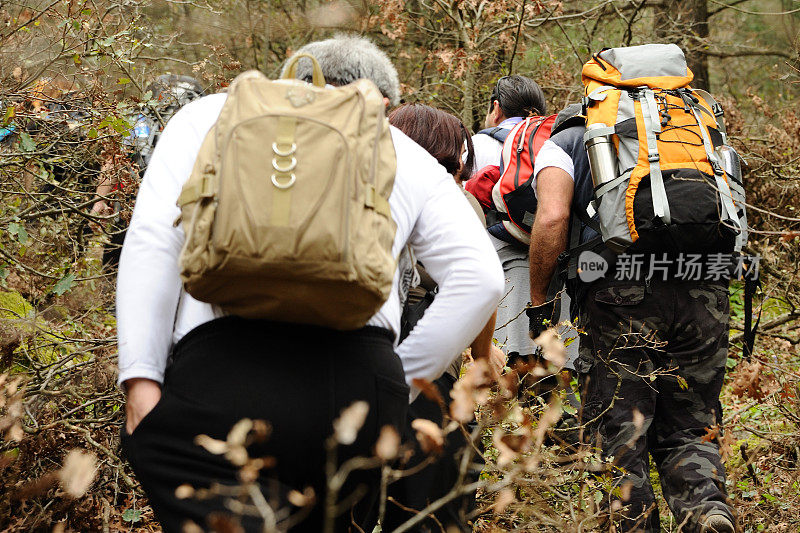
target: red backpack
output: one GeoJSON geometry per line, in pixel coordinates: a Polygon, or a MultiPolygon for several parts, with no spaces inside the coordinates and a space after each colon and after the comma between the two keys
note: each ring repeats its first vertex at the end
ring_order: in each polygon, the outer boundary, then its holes
{"type": "MultiPolygon", "coordinates": [[[[501,224],[507,234],[526,246],[530,241],[530,233],[534,218],[537,202],[532,183],[535,156],[549,137],[557,115],[549,116],[536,116],[527,118],[513,128],[506,139],[503,146],[499,179],[492,189],[492,201],[496,217],[496,223],[501,224]]],[[[490,225],[491,216],[487,216],[487,226],[490,225]]]]}

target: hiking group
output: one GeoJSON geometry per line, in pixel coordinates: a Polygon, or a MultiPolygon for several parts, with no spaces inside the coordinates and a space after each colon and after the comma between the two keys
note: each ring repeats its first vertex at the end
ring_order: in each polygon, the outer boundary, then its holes
{"type": "MultiPolygon", "coordinates": [[[[121,253],[117,291],[119,381],[128,395],[121,446],[165,531],[226,530],[230,513],[245,531],[392,531],[461,481],[456,451],[472,444],[461,431],[450,432],[438,458],[429,458],[418,448],[405,466],[411,474],[383,488],[379,462],[349,469],[346,480],[331,484],[331,474],[354,457],[375,457],[375,442],[391,428],[410,444],[421,419],[448,425],[444,409],[417,388],[431,382],[447,403],[461,372],[465,347],[498,378],[507,366],[541,367],[542,355],[534,339],[554,331],[567,346],[564,369],[523,377],[522,405],[562,393],[579,408],[571,423],[584,426],[583,441],[611,463],[602,529],[659,532],[659,513],[650,479],[649,456],[655,461],[666,502],[685,532],[735,532],[735,513],[728,500],[718,441],[707,436],[722,420],[719,399],[728,351],[728,283],[747,237],[739,158],[727,143],[721,108],[708,93],[690,88],[692,75],[678,46],[657,44],[602,50],[583,66],[584,99],[551,116],[541,88],[527,76],[504,76],[491,88],[484,129],[474,136],[457,117],[423,104],[400,104],[399,78],[388,57],[364,37],[341,36],[305,45],[286,61],[279,81],[253,71],[238,76],[226,92],[197,98],[172,116],[150,156],[121,253]],[[729,265],[687,277],[687,263],[702,264],[709,258],[729,265]],[[238,499],[236,487],[245,481],[256,487],[251,506],[238,499]],[[579,399],[568,383],[577,376],[579,399]],[[267,438],[244,438],[251,431],[267,438]]],[[[467,530],[476,495],[468,492],[440,507],[412,530],[467,530]]],[[[466,475],[476,481],[481,465],[474,463],[466,475]]]]}

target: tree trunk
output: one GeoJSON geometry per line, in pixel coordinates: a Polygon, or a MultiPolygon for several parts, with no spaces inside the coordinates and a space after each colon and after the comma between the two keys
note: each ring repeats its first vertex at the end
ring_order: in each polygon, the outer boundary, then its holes
{"type": "Polygon", "coordinates": [[[679,44],[686,54],[687,64],[694,74],[693,87],[701,89],[710,90],[708,66],[708,57],[706,52],[709,34],[707,0],[666,0],[655,9],[654,26],[654,33],[660,42],[679,44]]]}
{"type": "Polygon", "coordinates": [[[464,75],[463,90],[463,97],[461,115],[461,119],[465,126],[469,129],[473,128],[474,116],[474,94],[477,76],[475,63],[472,59],[475,50],[476,44],[471,38],[461,17],[459,17],[460,24],[459,31],[459,36],[466,55],[466,66],[464,75]]]}
{"type": "Polygon", "coordinates": [[[466,71],[464,77],[463,100],[463,104],[461,114],[461,119],[465,126],[469,129],[473,128],[474,124],[474,95],[476,76],[474,62],[468,60],[466,66],[466,71]]]}

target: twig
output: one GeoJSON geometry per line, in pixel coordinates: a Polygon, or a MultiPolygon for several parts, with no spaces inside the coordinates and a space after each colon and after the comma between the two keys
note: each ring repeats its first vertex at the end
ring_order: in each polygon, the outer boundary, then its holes
{"type": "Polygon", "coordinates": [[[517,29],[513,48],[509,62],[508,73],[509,77],[513,71],[513,64],[517,50],[525,14],[525,9],[527,0],[523,0],[521,7],[517,29]]]}

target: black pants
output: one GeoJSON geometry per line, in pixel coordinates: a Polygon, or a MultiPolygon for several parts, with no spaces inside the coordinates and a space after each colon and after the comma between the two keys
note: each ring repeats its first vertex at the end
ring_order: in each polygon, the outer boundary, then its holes
{"type": "MultiPolygon", "coordinates": [[[[369,413],[354,445],[337,447],[338,464],[354,456],[369,456],[381,427],[390,423],[400,430],[405,421],[408,393],[400,360],[393,351],[391,334],[384,329],[368,327],[354,332],[338,332],[329,329],[226,317],[199,326],[178,343],[165,377],[161,400],[130,436],[123,428],[122,447],[165,531],[180,531],[187,519],[211,530],[216,513],[230,514],[230,497],[176,499],[175,488],[184,484],[203,489],[217,483],[230,487],[238,485],[238,469],[222,456],[212,454],[194,443],[195,436],[202,433],[223,441],[234,424],[242,418],[267,420],[273,429],[266,442],[248,447],[249,457],[274,457],[275,467],[262,470],[257,482],[273,510],[297,512],[287,501],[288,491],[312,487],[319,503],[292,531],[322,531],[326,485],[326,440],[332,433],[332,423],[342,410],[359,399],[369,403],[369,413]]],[[[354,472],[338,497],[343,512],[336,521],[336,531],[348,531],[353,522],[369,532],[375,519],[373,501],[378,493],[379,475],[375,469],[354,472]]],[[[257,517],[239,516],[239,520],[246,531],[262,531],[263,521],[257,517]]]]}
{"type": "MultiPolygon", "coordinates": [[[[398,503],[387,502],[383,531],[392,531],[433,502],[449,493],[458,481],[462,456],[469,444],[468,440],[459,429],[447,435],[443,450],[438,458],[420,471],[400,479],[389,485],[388,495],[398,503]]],[[[418,532],[441,531],[440,524],[449,531],[469,531],[466,516],[476,508],[476,494],[472,492],[455,498],[433,513],[436,520],[429,518],[418,525],[411,531],[418,532]]],[[[412,420],[420,418],[430,420],[442,427],[443,421],[442,406],[420,395],[409,407],[404,437],[405,442],[414,443],[414,454],[406,464],[399,466],[404,470],[412,470],[429,458],[417,444],[416,431],[411,426],[412,420]]],[[[456,379],[447,373],[434,381],[445,403],[445,409],[449,409],[451,399],[450,394],[456,379]]],[[[464,483],[468,484],[478,480],[481,468],[473,468],[475,464],[482,462],[482,457],[477,455],[472,458],[473,465],[466,473],[464,483]]]]}

